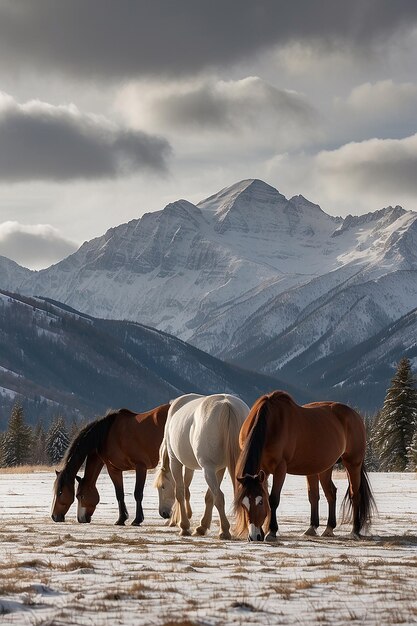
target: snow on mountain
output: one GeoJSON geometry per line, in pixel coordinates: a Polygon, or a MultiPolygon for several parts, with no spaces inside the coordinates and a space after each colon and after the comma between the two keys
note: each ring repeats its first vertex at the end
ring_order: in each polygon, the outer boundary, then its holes
{"type": "Polygon", "coordinates": [[[170,333],[210,353],[272,373],[290,368],[297,363],[302,367],[365,340],[416,306],[417,236],[417,213],[391,206],[365,215],[340,218],[329,216],[318,206],[300,195],[287,199],[273,187],[259,180],[249,179],[228,187],[195,205],[185,200],[170,203],[162,210],[110,229],[104,235],[82,245],[76,253],[50,268],[35,273],[12,266],[0,274],[2,287],[53,298],[96,317],[137,321],[170,333]]]}
{"type": "Polygon", "coordinates": [[[394,374],[399,360],[403,357],[409,358],[414,372],[417,367],[417,307],[394,322],[384,327],[381,331],[370,338],[344,351],[332,353],[317,361],[313,361],[303,369],[302,379],[308,381],[308,386],[318,394],[325,393],[330,397],[346,402],[353,402],[363,410],[375,411],[375,409],[380,408],[387,389],[394,374]]]}
{"type": "MultiPolygon", "coordinates": [[[[0,291],[0,397],[2,404],[0,419],[0,431],[6,427],[6,419],[16,399],[26,408],[30,419],[40,416],[47,418],[60,413],[85,419],[104,412],[111,407],[127,406],[136,411],[146,410],[184,393],[193,392],[208,394],[221,391],[238,395],[250,404],[259,396],[280,384],[277,380],[227,364],[165,333],[136,323],[97,319],[83,314],[57,302],[40,298],[30,298],[0,291]]],[[[302,402],[309,396],[294,387],[293,394],[302,402]]]]}
{"type": "Polygon", "coordinates": [[[272,339],[260,342],[252,349],[234,360],[242,362],[249,367],[273,374],[279,374],[281,370],[302,373],[306,367],[326,356],[345,351],[366,340],[409,311],[417,301],[417,271],[399,271],[374,280],[361,283],[349,283],[318,298],[300,312],[295,323],[272,339]]]}

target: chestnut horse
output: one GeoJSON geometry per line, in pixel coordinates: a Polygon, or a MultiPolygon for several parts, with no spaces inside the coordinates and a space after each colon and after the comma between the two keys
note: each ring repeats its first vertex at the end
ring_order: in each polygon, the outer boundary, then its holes
{"type": "Polygon", "coordinates": [[[63,522],[67,512],[74,500],[74,486],[76,478],[79,483],[77,491],[78,506],[77,517],[79,522],[90,522],[93,513],[99,501],[99,495],[95,485],[104,464],[114,485],[119,508],[119,517],[115,524],[122,526],[129,517],[124,500],[123,471],[134,469],[136,473],[134,496],[136,501],[136,515],[131,525],[140,525],[144,519],[142,506],[143,490],[148,469],[155,468],[159,459],[159,449],[162,442],[169,404],[165,404],[145,413],[136,414],[124,408],[94,421],[81,430],[70,446],[66,454],[62,471],[58,472],[54,484],[54,497],[52,507],[52,519],[56,522],[63,522]],[[85,459],[86,463],[84,478],[77,477],[77,473],[85,459]]]}
{"type": "MultiPolygon", "coordinates": [[[[302,406],[297,405],[286,392],[276,391],[257,399],[241,429],[240,436],[241,453],[237,466],[237,480],[239,484],[235,500],[235,507],[237,519],[237,534],[241,536],[248,530],[248,540],[264,540],[263,525],[269,516],[267,541],[275,541],[278,529],[276,512],[280,499],[281,490],[287,473],[307,476],[310,486],[309,498],[312,503],[312,524],[307,534],[314,534],[318,525],[318,506],[316,517],[314,503],[318,503],[318,479],[322,484],[330,503],[336,498],[336,491],[331,479],[331,472],[335,463],[341,459],[347,472],[349,483],[343,506],[343,521],[353,521],[352,535],[358,538],[363,527],[370,522],[375,505],[364,465],[366,443],[364,424],[359,414],[347,406],[336,402],[318,402],[302,406]],[[273,475],[272,489],[268,497],[267,477],[273,475]]],[[[331,535],[336,524],[335,515],[329,514],[328,526],[324,534],[331,535]]]]}

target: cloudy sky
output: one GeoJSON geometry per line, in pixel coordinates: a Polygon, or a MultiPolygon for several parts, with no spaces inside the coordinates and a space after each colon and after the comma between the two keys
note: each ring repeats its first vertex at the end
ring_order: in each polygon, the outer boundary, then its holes
{"type": "Polygon", "coordinates": [[[301,193],[333,215],[357,214],[396,204],[417,211],[417,2],[413,0],[293,0],[286,2],[278,0],[168,0],[103,2],[99,0],[0,0],[0,253],[29,267],[42,268],[74,251],[82,242],[104,233],[106,229],[160,208],[180,197],[196,202],[243,178],[262,178],[288,197],[301,193]]]}

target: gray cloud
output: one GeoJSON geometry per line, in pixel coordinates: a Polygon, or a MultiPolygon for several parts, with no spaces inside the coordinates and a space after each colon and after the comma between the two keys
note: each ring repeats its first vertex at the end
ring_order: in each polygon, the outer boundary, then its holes
{"type": "Polygon", "coordinates": [[[315,164],[318,174],[327,185],[336,187],[340,194],[364,193],[370,195],[385,194],[390,197],[396,194],[400,195],[417,193],[417,134],[403,139],[373,139],[361,142],[347,144],[336,150],[320,152],[315,158],[315,164]]]}
{"type": "Polygon", "coordinates": [[[20,105],[9,96],[0,93],[0,180],[9,181],[34,180],[54,180],[91,179],[115,177],[146,169],[164,173],[166,169],[166,160],[170,152],[170,147],[166,140],[139,131],[122,128],[108,121],[104,117],[81,113],[74,105],[64,106],[53,106],[43,102],[33,101],[20,105]]]}
{"type": "Polygon", "coordinates": [[[335,127],[330,129],[334,140],[344,143],[347,139],[354,140],[373,138],[402,138],[408,136],[416,130],[417,90],[417,85],[411,82],[397,83],[392,80],[382,80],[374,83],[368,82],[354,87],[346,99],[339,98],[335,99],[334,119],[333,123],[335,127]]]}
{"type": "Polygon", "coordinates": [[[175,145],[177,154],[182,149],[207,153],[210,145],[217,151],[217,160],[221,159],[221,154],[230,156],[233,152],[237,155],[253,151],[257,153],[271,154],[277,150],[285,150],[307,145],[321,136],[321,120],[319,114],[303,95],[295,92],[276,88],[258,77],[249,77],[239,80],[226,81],[200,77],[192,80],[156,82],[136,81],[123,87],[116,98],[115,107],[133,126],[144,124],[151,130],[160,129],[175,145]]]}
{"type": "Polygon", "coordinates": [[[308,41],[334,47],[346,45],[356,49],[411,28],[417,23],[417,3],[413,0],[358,0],[322,0],[318,3],[302,0],[291,2],[268,0],[257,2],[250,0],[213,0],[209,2],[158,0],[120,1],[113,3],[96,0],[47,0],[27,1],[4,0],[0,7],[0,59],[5,69],[9,66],[30,69],[48,68],[63,73],[92,78],[123,78],[158,73],[170,74],[191,73],[207,68],[250,58],[265,49],[297,41],[308,41]]]}
{"type": "Polygon", "coordinates": [[[174,90],[152,101],[150,112],[158,122],[183,127],[197,126],[210,129],[223,129],[234,130],[253,124],[258,125],[261,118],[268,115],[268,123],[272,122],[274,127],[289,123],[294,123],[308,126],[315,122],[317,117],[316,111],[300,94],[276,88],[257,77],[251,77],[238,81],[206,81],[192,84],[182,90],[176,85],[174,90]]]}
{"type": "Polygon", "coordinates": [[[79,247],[73,242],[68,240],[61,236],[58,230],[49,225],[40,224],[36,225],[24,225],[14,221],[0,223],[0,255],[7,257],[15,261],[24,266],[36,269],[47,267],[74,252],[79,247]]]}

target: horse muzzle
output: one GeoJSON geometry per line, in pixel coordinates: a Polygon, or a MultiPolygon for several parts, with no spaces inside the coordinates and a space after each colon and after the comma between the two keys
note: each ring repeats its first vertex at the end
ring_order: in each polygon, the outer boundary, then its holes
{"type": "Polygon", "coordinates": [[[52,514],[51,517],[54,522],[65,522],[65,515],[63,514],[52,514]]]}
{"type": "Polygon", "coordinates": [[[166,509],[159,509],[159,513],[162,518],[165,519],[169,519],[171,516],[171,511],[166,509]]]}
{"type": "Polygon", "coordinates": [[[248,541],[252,542],[253,541],[262,541],[264,540],[265,534],[262,528],[263,527],[259,528],[254,525],[255,524],[250,524],[249,526],[248,541]]]}

